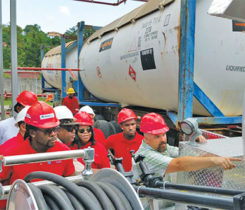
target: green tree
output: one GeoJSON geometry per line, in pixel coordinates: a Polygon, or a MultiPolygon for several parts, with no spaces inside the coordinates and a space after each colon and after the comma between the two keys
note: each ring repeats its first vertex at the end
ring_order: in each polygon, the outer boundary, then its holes
{"type": "Polygon", "coordinates": [[[3,44],[3,65],[4,69],[9,69],[10,67],[10,51],[11,53],[10,44],[10,26],[6,25],[3,25],[2,28],[3,44]]]}
{"type": "MultiPolygon", "coordinates": [[[[32,25],[27,25],[23,30],[22,28],[17,26],[17,50],[18,66],[37,67],[41,66],[40,59],[40,49],[42,45],[46,46],[48,46],[43,49],[45,53],[52,48],[56,46],[60,45],[60,40],[58,37],[50,38],[47,34],[42,31],[40,26],[36,24],[32,25]]],[[[11,67],[11,48],[10,29],[10,25],[3,25],[3,53],[4,65],[4,69],[10,69],[11,67]]]]}
{"type": "Polygon", "coordinates": [[[42,31],[41,30],[40,26],[36,24],[32,25],[27,25],[24,29],[23,31],[25,36],[24,37],[25,44],[24,47],[25,55],[24,66],[35,67],[37,67],[41,65],[40,58],[40,49],[42,44],[44,44],[45,45],[48,41],[49,43],[49,37],[42,31]]]}
{"type": "MultiPolygon", "coordinates": [[[[69,41],[76,40],[77,38],[78,29],[77,26],[73,26],[73,27],[67,30],[64,35],[65,35],[67,43],[69,41]]],[[[95,31],[92,26],[88,27],[85,27],[83,31],[83,39],[85,40],[91,35],[95,32],[95,31]]]]}
{"type": "MultiPolygon", "coordinates": [[[[49,37],[46,33],[42,31],[40,26],[36,24],[32,25],[28,25],[23,29],[17,25],[17,50],[18,66],[27,67],[38,67],[41,65],[40,56],[41,52],[40,51],[42,44],[44,47],[44,54],[52,48],[61,44],[60,37],[49,37]]],[[[11,69],[11,50],[10,29],[10,25],[3,25],[3,47],[4,69],[11,69]]],[[[66,31],[65,34],[66,38],[66,42],[73,40],[76,40],[77,34],[77,26],[74,26],[66,31]]],[[[94,31],[91,26],[84,29],[84,40],[88,38],[94,31]]]]}

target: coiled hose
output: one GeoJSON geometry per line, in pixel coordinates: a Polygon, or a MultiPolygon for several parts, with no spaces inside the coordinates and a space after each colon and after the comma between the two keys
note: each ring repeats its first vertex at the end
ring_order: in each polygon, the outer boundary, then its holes
{"type": "Polygon", "coordinates": [[[37,187],[33,184],[29,183],[28,184],[36,200],[39,210],[48,210],[50,209],[55,210],[71,210],[75,209],[82,210],[86,209],[97,210],[122,210],[126,209],[128,210],[133,209],[126,197],[118,188],[113,185],[108,183],[96,182],[83,181],[77,184],[77,185],[61,176],[52,173],[39,171],[37,172],[33,172],[27,175],[24,180],[27,182],[29,182],[33,179],[39,179],[48,180],[53,182],[57,184],[57,186],[53,185],[44,185],[37,187]]]}

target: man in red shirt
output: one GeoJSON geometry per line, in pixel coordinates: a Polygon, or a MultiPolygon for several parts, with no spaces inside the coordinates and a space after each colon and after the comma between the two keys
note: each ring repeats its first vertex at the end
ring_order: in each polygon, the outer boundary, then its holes
{"type": "Polygon", "coordinates": [[[79,110],[79,104],[78,99],[74,96],[75,92],[73,88],[69,88],[67,92],[67,96],[63,99],[63,101],[62,105],[64,105],[68,107],[71,111],[73,114],[74,116],[79,110]]]}
{"type": "MultiPolygon", "coordinates": [[[[17,146],[11,148],[5,155],[7,156],[14,155],[33,154],[47,152],[64,151],[69,149],[66,145],[57,141],[57,127],[60,123],[55,114],[53,108],[44,102],[37,102],[31,106],[28,110],[24,120],[26,124],[26,131],[24,137],[25,141],[17,146]]],[[[67,160],[50,161],[39,163],[34,163],[28,164],[3,167],[3,170],[0,174],[0,181],[9,180],[10,178],[10,184],[14,182],[17,179],[22,179],[28,174],[34,171],[45,171],[54,173],[63,176],[68,176],[73,175],[74,171],[73,159],[67,160]]]]}
{"type": "Polygon", "coordinates": [[[106,149],[112,149],[114,152],[115,157],[118,158],[122,157],[123,159],[122,164],[124,168],[125,171],[130,171],[132,167],[132,157],[130,151],[133,150],[136,152],[141,144],[143,139],[143,136],[137,133],[136,130],[136,121],[137,117],[134,112],[130,109],[124,108],[119,112],[118,117],[118,123],[123,131],[123,132],[113,135],[109,136],[106,141],[105,145],[106,149]]]}
{"type": "MultiPolygon", "coordinates": [[[[95,137],[94,135],[95,140],[100,142],[101,144],[105,145],[105,141],[106,141],[104,134],[101,129],[93,127],[94,133],[95,137]]],[[[91,116],[93,124],[94,126],[94,122],[95,114],[93,110],[90,106],[86,105],[86,106],[81,107],[79,111],[79,112],[83,111],[86,112],[91,116]]]]}

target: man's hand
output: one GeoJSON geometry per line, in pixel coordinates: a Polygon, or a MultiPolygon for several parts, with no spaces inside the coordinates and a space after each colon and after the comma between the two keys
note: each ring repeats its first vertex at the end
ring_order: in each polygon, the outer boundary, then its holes
{"type": "MultiPolygon", "coordinates": [[[[207,139],[202,135],[200,135],[194,140],[198,143],[206,143],[207,141],[207,139]]],[[[185,141],[186,134],[185,136],[185,134],[181,136],[181,141],[185,141]]]]}
{"type": "Polygon", "coordinates": [[[213,161],[216,166],[220,166],[221,167],[225,170],[228,170],[236,167],[234,163],[231,161],[241,161],[241,159],[239,158],[223,157],[213,157],[213,161]]]}
{"type": "Polygon", "coordinates": [[[206,143],[207,141],[207,140],[203,135],[199,135],[195,140],[196,142],[201,143],[206,143]]]}

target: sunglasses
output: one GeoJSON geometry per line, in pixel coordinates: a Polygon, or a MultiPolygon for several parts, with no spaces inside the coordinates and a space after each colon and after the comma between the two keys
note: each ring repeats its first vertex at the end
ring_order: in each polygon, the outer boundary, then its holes
{"type": "Polygon", "coordinates": [[[58,127],[54,127],[52,128],[42,129],[38,128],[38,130],[42,132],[46,135],[49,135],[53,132],[57,132],[58,131],[58,127]]]}
{"type": "Polygon", "coordinates": [[[79,134],[80,133],[84,133],[86,130],[88,133],[92,132],[92,129],[90,128],[85,129],[81,128],[83,129],[78,129],[79,134]]]}
{"type": "Polygon", "coordinates": [[[73,132],[73,130],[76,130],[76,126],[64,126],[64,125],[59,127],[63,128],[69,132],[73,132]]]}

